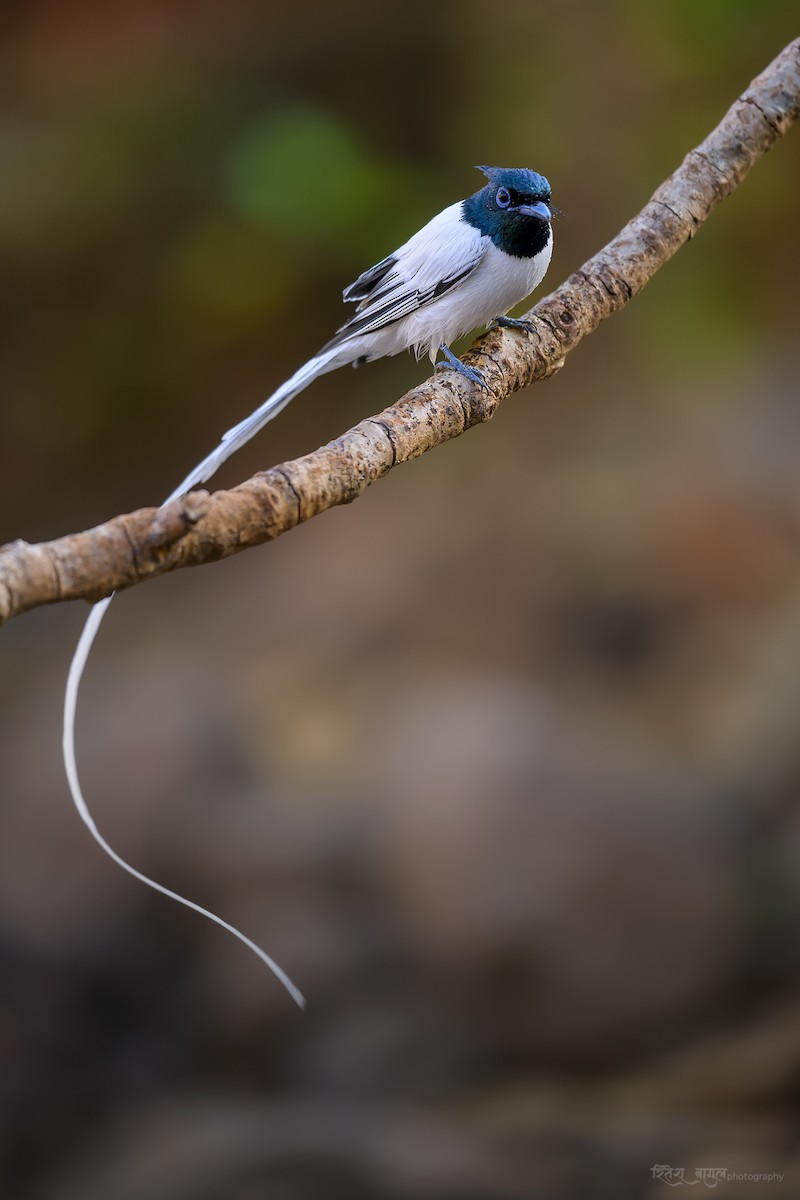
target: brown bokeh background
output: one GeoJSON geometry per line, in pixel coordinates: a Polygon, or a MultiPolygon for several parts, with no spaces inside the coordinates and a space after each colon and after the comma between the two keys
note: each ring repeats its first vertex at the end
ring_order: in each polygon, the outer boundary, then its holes
{"type": "MultiPolygon", "coordinates": [[[[664,1197],[653,1164],[784,1173],[784,1183],[721,1182],[720,1198],[800,1195],[800,412],[797,395],[798,133],[775,149],[636,302],[580,347],[557,377],[509,401],[493,423],[396,472],[357,503],[229,563],[165,579],[117,600],[89,667],[79,713],[79,753],[86,793],[103,833],[137,866],[235,921],[279,959],[310,998],[302,1016],[257,961],[224,933],[138,885],[101,856],[72,811],[60,764],[60,700],[83,606],[31,613],[0,634],[0,1171],[3,1196],[41,1200],[412,1200],[490,1200],[664,1197]]],[[[0,11],[0,539],[51,537],[161,498],[218,437],[323,343],[341,320],[340,289],[443,206],[480,185],[473,162],[532,166],[550,177],[559,209],[552,286],[613,235],[796,31],[796,4],[739,2],[366,4],[33,0],[0,11]]],[[[426,367],[402,357],[322,379],[219,475],[223,483],[318,446],[422,379],[426,367]]]]}

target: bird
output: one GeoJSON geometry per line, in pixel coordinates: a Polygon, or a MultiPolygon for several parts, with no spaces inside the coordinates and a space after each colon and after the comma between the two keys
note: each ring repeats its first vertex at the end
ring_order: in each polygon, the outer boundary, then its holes
{"type": "Polygon", "coordinates": [[[357,304],[355,313],[324,347],[245,419],[223,434],[219,445],[188,474],[166,500],[165,504],[207,481],[230,456],[243,446],[317,377],[345,365],[358,366],[411,348],[419,359],[427,353],[434,365],[440,351],[446,365],[480,386],[487,387],[483,373],[463,363],[451,350],[451,343],[476,328],[494,322],[502,327],[530,329],[530,323],[508,317],[508,311],[528,296],[542,281],[549,266],[553,249],[551,185],[545,177],[530,169],[481,166],[487,184],[466,199],[448,206],[394,252],[363,273],[343,291],[343,300],[357,304]]]}
{"type": "MultiPolygon", "coordinates": [[[[455,370],[480,388],[489,387],[481,371],[460,361],[450,344],[472,330],[494,322],[501,327],[531,329],[530,323],[506,315],[541,283],[550,264],[553,248],[551,187],[546,177],[528,168],[480,167],[487,181],[476,193],[447,207],[395,251],[364,272],[343,291],[343,301],[357,305],[354,313],[319,351],[245,419],[224,433],[217,447],[199,463],[163,501],[162,508],[212,477],[220,466],[318,377],[347,364],[357,366],[410,349],[420,358],[427,353],[434,365],[441,352],[440,368],[455,370]]],[[[234,925],[141,872],[115,851],[101,834],[83,796],[76,762],[75,727],[79,687],[93,642],[114,594],[95,603],[85,624],[69,668],[64,703],[62,751],[71,797],[80,817],[96,842],[120,867],[141,882],[220,925],[254,952],[268,967],[302,1009],[306,1004],[301,992],[275,960],[234,925]]]]}

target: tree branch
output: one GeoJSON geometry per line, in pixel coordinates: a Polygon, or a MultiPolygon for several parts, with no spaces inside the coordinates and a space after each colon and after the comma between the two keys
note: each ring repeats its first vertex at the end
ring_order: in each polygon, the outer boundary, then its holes
{"type": "Polygon", "coordinates": [[[365,420],[334,441],[311,454],[260,473],[231,491],[196,491],[162,509],[149,508],[115,518],[95,528],[34,546],[19,540],[0,549],[0,624],[36,606],[76,598],[94,600],[176,569],[216,561],[275,538],[328,508],[350,502],[394,467],[491,418],[506,396],[561,369],[568,354],[607,317],[621,309],[698,229],[716,205],[740,184],[750,169],[800,115],[800,41],[792,41],[731,107],[719,125],[660,187],[642,210],[613,240],[527,315],[535,329],[531,334],[494,329],[480,338],[465,357],[484,372],[490,389],[486,393],[451,370],[441,371],[378,415],[365,420]]]}

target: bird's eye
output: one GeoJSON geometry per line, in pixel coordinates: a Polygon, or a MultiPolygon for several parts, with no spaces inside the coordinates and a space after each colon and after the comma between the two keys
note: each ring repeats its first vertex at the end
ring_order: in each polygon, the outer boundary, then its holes
{"type": "Polygon", "coordinates": [[[500,187],[497,191],[496,196],[496,202],[499,208],[506,208],[509,206],[511,198],[508,190],[504,187],[500,187]]]}

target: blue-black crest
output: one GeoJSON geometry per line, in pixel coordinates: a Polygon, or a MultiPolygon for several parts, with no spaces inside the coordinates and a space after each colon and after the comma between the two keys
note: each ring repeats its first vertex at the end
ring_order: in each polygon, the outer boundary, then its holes
{"type": "Polygon", "coordinates": [[[483,173],[494,187],[505,186],[511,193],[513,198],[515,194],[521,199],[526,197],[534,201],[549,202],[552,193],[549,182],[545,177],[530,169],[524,168],[508,168],[484,166],[477,166],[476,169],[483,173]]]}

